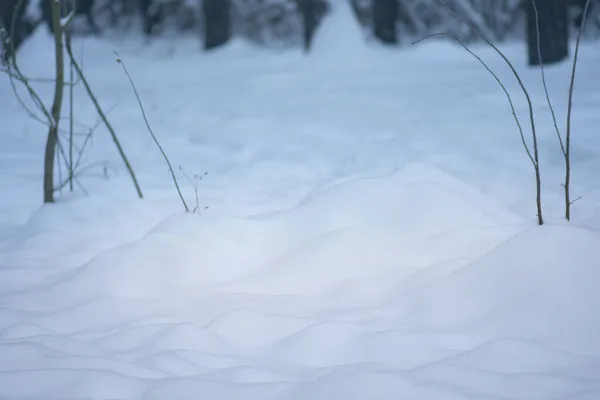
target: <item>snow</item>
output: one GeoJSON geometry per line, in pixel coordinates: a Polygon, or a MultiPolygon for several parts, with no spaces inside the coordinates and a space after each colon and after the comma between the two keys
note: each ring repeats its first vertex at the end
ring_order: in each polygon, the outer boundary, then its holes
{"type": "MultiPolygon", "coordinates": [[[[597,137],[597,51],[587,42],[582,48],[573,119],[573,198],[573,222],[562,222],[561,155],[537,70],[527,70],[521,43],[502,45],[532,92],[539,129],[547,226],[536,227],[533,174],[503,94],[494,81],[462,48],[440,41],[397,50],[359,42],[360,31],[348,21],[349,10],[337,6],[319,31],[313,55],[296,50],[266,51],[238,40],[209,55],[199,54],[197,41],[186,38],[141,45],[137,39],[91,38],[76,41],[88,78],[121,139],[146,196],[139,201],[105,128],[97,128],[83,158],[87,167],[73,193],[64,188],[56,204],[40,206],[45,127],[27,116],[13,96],[7,77],[0,78],[2,134],[0,138],[0,364],[0,399],[399,399],[596,399],[600,394],[600,321],[599,317],[600,195],[597,183],[600,149],[597,137]],[[112,54],[116,50],[133,76],[154,130],[177,170],[181,166],[188,176],[208,172],[198,184],[198,213],[184,214],[166,167],[148,134],[131,88],[112,54]]],[[[51,38],[40,28],[19,54],[22,69],[32,77],[51,77],[51,38]]],[[[568,63],[547,68],[549,87],[562,128],[570,67],[568,63]]],[[[518,114],[527,119],[527,108],[509,71],[484,45],[474,48],[498,73],[514,95],[518,114]]],[[[85,133],[98,119],[81,86],[76,88],[77,133],[85,133]]],[[[186,200],[194,207],[194,186],[177,171],[186,200]]],[[[52,84],[35,83],[45,101],[51,99],[52,84]]]]}

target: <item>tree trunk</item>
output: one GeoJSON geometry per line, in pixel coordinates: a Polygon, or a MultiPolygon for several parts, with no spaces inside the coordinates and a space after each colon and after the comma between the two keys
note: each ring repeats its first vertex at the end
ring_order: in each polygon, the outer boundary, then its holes
{"type": "Polygon", "coordinates": [[[373,0],[373,28],[375,37],[385,44],[395,44],[398,42],[396,28],[396,23],[398,19],[399,9],[398,0],[373,0]]]}
{"type": "Polygon", "coordinates": [[[204,49],[208,50],[219,47],[227,43],[231,37],[231,0],[203,0],[204,28],[204,49]]]}
{"type": "Polygon", "coordinates": [[[569,35],[568,28],[568,0],[526,0],[525,5],[527,20],[527,28],[528,58],[530,66],[545,65],[559,62],[567,58],[569,54],[569,50],[568,39],[569,35]],[[539,25],[539,52],[538,49],[538,23],[539,25]],[[537,24],[536,21],[536,8],[537,10],[537,24]]]}
{"type": "Polygon", "coordinates": [[[14,56],[19,47],[28,36],[34,31],[36,24],[25,15],[29,0],[0,0],[0,26],[4,31],[0,31],[0,48],[1,62],[7,64],[14,56]]]}
{"type": "Polygon", "coordinates": [[[318,16],[317,15],[317,0],[298,0],[298,9],[302,17],[303,27],[303,44],[305,52],[309,52],[312,44],[313,38],[317,25],[318,16]]]}
{"type": "Polygon", "coordinates": [[[54,170],[56,150],[58,143],[58,131],[63,97],[64,83],[64,65],[63,42],[63,34],[61,24],[61,2],[52,1],[52,22],[54,34],[55,48],[56,77],[53,103],[51,111],[52,116],[52,120],[50,124],[45,151],[44,170],[44,203],[50,203],[54,202],[54,170]]]}

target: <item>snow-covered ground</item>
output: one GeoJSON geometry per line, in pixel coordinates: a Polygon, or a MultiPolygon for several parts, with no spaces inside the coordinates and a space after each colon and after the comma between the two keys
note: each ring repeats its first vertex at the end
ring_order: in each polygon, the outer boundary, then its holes
{"type": "MultiPolygon", "coordinates": [[[[600,91],[597,42],[582,46],[573,113],[573,199],[573,223],[562,222],[562,158],[537,70],[526,69],[523,44],[502,45],[532,92],[539,131],[547,226],[536,227],[534,176],[503,94],[495,81],[462,48],[440,41],[394,51],[364,44],[342,9],[335,12],[319,32],[314,54],[259,49],[238,41],[212,55],[202,54],[192,39],[142,45],[138,40],[90,39],[75,42],[78,53],[83,48],[84,69],[137,172],[146,199],[139,201],[105,128],[98,127],[83,157],[86,165],[73,194],[64,189],[56,204],[40,207],[45,126],[29,118],[12,94],[8,78],[0,76],[0,399],[437,399],[568,399],[600,399],[600,181],[600,142],[598,138],[600,91]],[[113,52],[117,51],[134,78],[154,129],[176,168],[187,201],[195,208],[194,184],[181,175],[207,174],[198,183],[198,213],[184,214],[162,158],[147,132],[138,105],[113,52]]],[[[52,41],[41,28],[19,53],[23,70],[32,77],[52,77],[52,41]]],[[[564,124],[570,64],[565,63],[545,71],[561,128],[564,124]]],[[[474,48],[504,80],[527,127],[527,106],[508,70],[492,51],[478,44],[474,48]]],[[[76,87],[76,132],[84,133],[99,120],[81,86],[76,87]]],[[[45,100],[51,99],[52,84],[36,83],[45,100]]]]}

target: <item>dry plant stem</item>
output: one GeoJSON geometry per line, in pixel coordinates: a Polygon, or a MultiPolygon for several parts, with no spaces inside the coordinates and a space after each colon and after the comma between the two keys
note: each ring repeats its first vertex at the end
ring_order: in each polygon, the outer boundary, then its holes
{"type": "Polygon", "coordinates": [[[112,126],[108,120],[102,109],[78,63],[75,59],[71,48],[66,48],[72,64],[87,92],[104,124],[108,129],[112,139],[115,144],[120,155],[131,177],[139,198],[142,199],[143,195],[135,174],[112,126]]]}
{"type": "MultiPolygon", "coordinates": [[[[50,84],[50,83],[54,84],[55,80],[51,78],[25,78],[28,82],[37,83],[50,84]]],[[[18,80],[21,81],[22,77],[21,77],[7,69],[7,67],[2,67],[4,68],[0,68],[0,71],[9,75],[13,78],[18,80]]],[[[66,86],[75,85],[78,83],[74,82],[76,83],[67,82],[65,81],[64,85],[66,86]]]]}
{"type": "MultiPolygon", "coordinates": [[[[58,182],[63,182],[62,165],[60,158],[61,154],[60,152],[56,152],[56,165],[58,168],[58,182]]],[[[62,147],[60,141],[60,136],[57,140],[57,147],[62,147]]],[[[57,191],[56,188],[52,188],[55,192],[58,191],[62,196],[62,190],[59,188],[57,191]]],[[[67,163],[68,165],[68,161],[67,159],[67,163]]]]}
{"type": "MultiPolygon", "coordinates": [[[[57,141],[57,145],[58,153],[61,157],[62,155],[62,159],[66,166],[68,163],[68,157],[65,152],[60,139],[60,135],[58,135],[57,141]]],[[[60,157],[57,157],[57,162],[61,161],[60,160],[60,157]]]]}
{"type": "MultiPolygon", "coordinates": [[[[73,96],[74,90],[73,85],[69,85],[69,101],[70,105],[69,114],[69,159],[68,163],[69,171],[69,188],[72,193],[73,191],[73,185],[74,165],[73,160],[74,132],[74,111],[73,109],[74,105],[73,96]]],[[[68,32],[66,32],[66,45],[69,50],[67,51],[72,53],[71,40],[71,34],[68,32]]],[[[70,65],[70,82],[73,82],[74,70],[73,63],[71,60],[70,65]]]]}
{"type": "Polygon", "coordinates": [[[572,101],[578,56],[581,38],[583,33],[591,0],[587,0],[583,12],[582,21],[578,35],[575,48],[568,99],[567,121],[564,152],[565,160],[565,180],[564,184],[565,210],[565,217],[569,222],[571,218],[571,205],[575,202],[570,200],[571,161],[570,158],[571,136],[572,101]]]}
{"type": "MultiPolygon", "coordinates": [[[[76,170],[73,178],[74,180],[84,192],[87,196],[87,193],[81,184],[78,180],[79,177],[85,172],[99,165],[103,165],[105,163],[102,161],[97,161],[99,162],[95,162],[88,164],[84,165],[80,168],[76,170]]],[[[58,191],[64,188],[69,185],[69,181],[70,180],[66,179],[55,188],[55,191],[58,191]]]]}
{"type": "Polygon", "coordinates": [[[196,175],[194,175],[194,177],[195,181],[192,180],[186,173],[181,166],[179,168],[182,173],[187,180],[194,189],[195,195],[195,206],[193,210],[192,211],[194,214],[199,208],[199,199],[198,184],[198,180],[203,178],[200,178],[196,175]]]}
{"type": "MultiPolygon", "coordinates": [[[[520,76],[514,66],[501,50],[482,34],[480,30],[469,21],[464,18],[453,10],[443,0],[436,0],[440,4],[450,12],[453,16],[467,25],[500,56],[510,69],[517,81],[526,98],[529,111],[530,123],[532,132],[533,150],[533,157],[529,157],[534,167],[536,183],[536,202],[538,225],[543,225],[544,221],[543,219],[541,199],[541,172],[539,162],[539,151],[537,139],[537,133],[536,129],[532,102],[529,94],[520,76]]],[[[530,154],[523,138],[526,151],[530,154]]]]}
{"type": "MultiPolygon", "coordinates": [[[[14,68],[15,72],[10,71],[10,66],[0,72],[4,72],[8,75],[11,88],[15,97],[23,109],[29,116],[29,117],[45,126],[49,126],[52,118],[50,112],[43,103],[35,90],[31,87],[30,83],[55,83],[55,79],[34,79],[28,78],[22,75],[16,63],[16,59],[13,59],[13,63],[12,68],[14,68]],[[43,119],[39,116],[27,106],[19,94],[15,82],[16,80],[23,84],[27,90],[30,97],[38,109],[42,111],[46,120],[43,119]]],[[[71,86],[72,82],[64,82],[64,86],[71,86]]]]}
{"type": "Polygon", "coordinates": [[[178,194],[186,212],[189,212],[189,208],[183,196],[179,186],[178,182],[171,164],[164,150],[160,144],[151,127],[149,122],[142,102],[136,87],[124,63],[115,51],[116,58],[117,56],[117,61],[121,66],[128,79],[136,97],[139,106],[145,123],[148,131],[161,153],[169,169],[170,173],[178,194]]]}
{"type": "MultiPolygon", "coordinates": [[[[50,112],[44,104],[39,96],[31,86],[28,79],[24,76],[19,67],[16,57],[16,52],[14,46],[14,42],[10,41],[11,50],[10,51],[11,59],[8,64],[9,72],[9,80],[12,89],[18,101],[25,111],[34,119],[46,125],[52,125],[52,117],[50,112]],[[41,119],[32,111],[27,107],[19,95],[14,80],[15,78],[24,84],[27,89],[28,93],[36,106],[41,110],[47,120],[45,122],[41,119]],[[15,74],[10,73],[10,67],[14,68],[15,74]]],[[[16,6],[11,20],[10,37],[14,37],[14,33],[16,24],[16,17],[23,6],[24,0],[19,0],[16,6]]]]}
{"type": "Polygon", "coordinates": [[[538,57],[540,61],[541,74],[544,91],[547,103],[549,107],[551,114],[554,126],[561,149],[564,157],[565,154],[565,148],[563,142],[557,122],[554,108],[551,102],[547,85],[545,77],[545,70],[541,52],[540,43],[539,15],[535,1],[532,0],[532,5],[533,7],[536,25],[536,41],[538,57]]]}
{"type": "MultiPolygon", "coordinates": [[[[102,119],[101,118],[92,126],[87,128],[89,132],[80,134],[84,139],[83,143],[79,146],[75,143],[72,144],[77,151],[77,158],[74,164],[73,169],[75,173],[78,169],[82,160],[85,149],[87,145],[91,140],[93,135],[96,130],[102,123],[102,119]]],[[[107,115],[112,111],[114,107],[105,112],[107,115]]]]}
{"type": "Polygon", "coordinates": [[[90,129],[88,133],[85,137],[83,142],[80,148],[78,148],[78,152],[77,159],[73,168],[74,171],[78,171],[77,170],[82,160],[83,156],[83,154],[87,145],[91,139],[94,132],[96,128],[100,125],[101,121],[95,125],[95,126],[90,129]]]}
{"type": "MultiPolygon", "coordinates": [[[[508,91],[505,86],[499,78],[480,57],[471,50],[459,39],[456,37],[446,33],[434,33],[436,34],[431,34],[413,43],[414,45],[433,37],[440,36],[449,37],[458,43],[468,52],[481,63],[484,67],[494,78],[501,87],[505,94],[510,105],[513,117],[517,125],[519,131],[523,146],[531,162],[534,167],[536,183],[536,202],[538,221],[538,225],[543,225],[542,209],[541,204],[541,177],[539,165],[536,152],[532,155],[526,142],[521,124],[517,116],[513,101],[508,91]]],[[[534,151],[537,147],[537,142],[534,141],[535,144],[534,151]]]]}
{"type": "MultiPolygon", "coordinates": [[[[19,67],[13,42],[11,42],[11,58],[4,72],[8,74],[12,89],[17,99],[25,111],[35,120],[48,127],[49,131],[46,144],[44,169],[44,202],[53,202],[54,198],[50,191],[55,192],[53,179],[55,164],[52,153],[56,156],[56,163],[58,163],[59,173],[62,177],[60,158],[64,160],[65,164],[69,165],[69,161],[61,144],[59,136],[62,105],[62,99],[64,95],[64,85],[74,86],[77,82],[64,82],[64,59],[62,43],[62,36],[66,26],[71,22],[74,15],[70,15],[64,23],[60,19],[60,2],[54,3],[58,8],[58,18],[56,18],[55,11],[52,7],[52,24],[58,34],[54,36],[57,67],[55,79],[31,79],[24,76],[19,67]],[[55,84],[55,89],[53,105],[50,110],[46,107],[37,93],[32,87],[30,82],[51,82],[55,84]],[[25,87],[34,104],[45,115],[43,120],[27,107],[19,95],[14,80],[21,82],[25,87]]],[[[11,36],[13,36],[18,12],[22,6],[24,0],[20,0],[17,5],[11,21],[11,36]]],[[[76,182],[85,193],[85,190],[75,177],[76,182]]]]}
{"type": "MultiPolygon", "coordinates": [[[[89,128],[89,132],[85,134],[85,138],[80,148],[74,142],[73,145],[77,152],[77,158],[74,162],[72,179],[73,180],[83,189],[82,185],[78,181],[78,176],[82,173],[80,166],[82,162],[85,149],[97,127],[102,123],[101,118],[94,126],[89,128]]],[[[70,184],[71,179],[68,179],[59,184],[59,189],[63,188],[70,184]]],[[[67,157],[64,153],[59,141],[59,149],[63,155],[63,159],[67,160],[67,157]]]]}
{"type": "Polygon", "coordinates": [[[499,78],[496,73],[493,72],[485,62],[457,37],[447,33],[435,33],[426,36],[419,40],[414,42],[413,44],[419,44],[433,37],[441,36],[450,38],[455,41],[465,49],[470,54],[481,63],[484,68],[491,74],[502,89],[506,96],[510,105],[512,114],[518,128],[523,146],[531,162],[535,165],[535,161],[526,142],[520,120],[518,119],[512,98],[506,87],[499,78]]]}
{"type": "MultiPolygon", "coordinates": [[[[50,113],[25,77],[20,76],[20,72],[10,73],[9,71],[9,82],[14,95],[22,108],[29,116],[31,118],[44,125],[49,126],[51,123],[52,118],[50,113]],[[40,109],[46,119],[45,121],[27,106],[19,94],[15,83],[15,79],[22,83],[27,89],[28,93],[38,109],[40,109]]],[[[14,60],[13,68],[18,72],[18,67],[16,64],[16,60],[14,60]]]]}
{"type": "Polygon", "coordinates": [[[60,9],[61,5],[59,2],[52,2],[52,22],[54,30],[56,74],[56,78],[53,104],[51,110],[52,117],[47,139],[45,151],[44,170],[44,203],[50,203],[54,202],[54,173],[55,155],[58,142],[58,129],[62,104],[64,85],[64,59],[60,9]]]}

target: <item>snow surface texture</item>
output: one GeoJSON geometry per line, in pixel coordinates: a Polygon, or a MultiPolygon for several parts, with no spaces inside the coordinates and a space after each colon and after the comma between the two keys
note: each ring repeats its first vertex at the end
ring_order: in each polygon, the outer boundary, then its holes
{"type": "MultiPolygon", "coordinates": [[[[597,64],[600,58],[593,44],[583,47],[575,102],[573,155],[574,169],[574,223],[560,224],[562,163],[537,71],[525,69],[522,45],[503,46],[531,88],[539,123],[546,215],[549,225],[536,228],[531,170],[501,91],[480,66],[458,47],[440,43],[394,51],[359,43],[360,32],[348,22],[348,10],[335,10],[318,36],[314,55],[307,57],[296,51],[272,53],[237,42],[209,56],[195,53],[196,42],[157,43],[144,47],[135,41],[85,40],[84,67],[138,174],[147,199],[139,201],[104,129],[98,128],[84,157],[90,167],[78,178],[89,194],[64,192],[57,204],[39,208],[44,127],[28,118],[12,95],[8,80],[1,76],[0,195],[0,399],[439,399],[563,399],[590,400],[600,398],[600,257],[598,172],[600,165],[597,64]],[[113,58],[117,49],[135,79],[156,132],[176,166],[181,165],[188,175],[208,173],[199,185],[199,214],[183,214],[165,166],[147,133],[130,87],[113,58]]],[[[24,71],[35,77],[51,77],[51,41],[42,29],[24,47],[20,56],[24,71]]],[[[563,127],[569,64],[547,69],[551,94],[563,127]]],[[[75,107],[80,132],[97,121],[94,109],[78,86],[75,107]]],[[[518,88],[494,54],[480,45],[477,49],[516,94],[518,88]]],[[[194,188],[179,174],[187,199],[194,205],[194,188]]],[[[51,99],[51,84],[36,84],[45,99],[51,99]]],[[[527,118],[525,103],[515,94],[519,114],[527,118]]]]}

